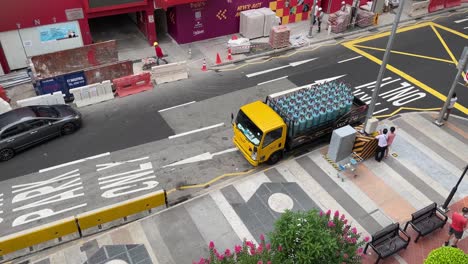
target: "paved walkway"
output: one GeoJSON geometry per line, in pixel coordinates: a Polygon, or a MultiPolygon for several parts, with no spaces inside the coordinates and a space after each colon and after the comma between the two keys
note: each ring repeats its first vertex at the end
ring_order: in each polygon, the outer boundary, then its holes
{"type": "MultiPolygon", "coordinates": [[[[283,209],[304,210],[315,208],[322,210],[338,210],[344,213],[359,231],[368,235],[393,222],[405,223],[413,212],[435,202],[442,204],[461,174],[468,160],[468,119],[454,117],[444,126],[439,128],[432,123],[437,113],[408,113],[382,121],[381,127],[395,126],[397,133],[389,158],[380,163],[372,159],[367,160],[359,165],[356,178],[346,175],[344,182],[337,178],[337,171],[322,157],[328,147],[321,148],[301,156],[286,160],[275,166],[263,171],[214,186],[205,194],[146,218],[100,234],[82,239],[30,256],[28,263],[42,264],[53,263],[86,263],[93,264],[104,263],[108,260],[118,258],[134,264],[153,263],[191,263],[203,256],[208,256],[208,243],[213,240],[219,249],[232,248],[244,238],[255,241],[259,236],[272,230],[274,221],[283,209]]],[[[422,263],[429,251],[443,244],[448,227],[442,229],[413,243],[405,250],[381,263],[422,263]]],[[[468,184],[466,179],[460,186],[450,207],[452,211],[468,205],[468,184]]],[[[458,247],[468,253],[467,233],[458,247]]],[[[375,255],[366,255],[363,263],[375,262],[375,255]]],[[[415,232],[408,231],[414,238],[415,232]]]]}

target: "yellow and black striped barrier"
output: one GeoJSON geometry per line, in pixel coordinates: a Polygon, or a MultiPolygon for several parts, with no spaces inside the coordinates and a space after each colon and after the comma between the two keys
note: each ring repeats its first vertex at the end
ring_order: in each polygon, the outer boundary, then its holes
{"type": "Polygon", "coordinates": [[[377,141],[374,137],[366,136],[362,135],[358,133],[355,140],[354,146],[352,151],[354,152],[363,159],[367,159],[371,157],[375,154],[377,147],[377,141]]]}

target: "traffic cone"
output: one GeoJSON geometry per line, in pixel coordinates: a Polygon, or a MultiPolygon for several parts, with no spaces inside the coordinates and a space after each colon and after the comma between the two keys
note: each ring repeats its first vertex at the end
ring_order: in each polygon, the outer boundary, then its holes
{"type": "Polygon", "coordinates": [[[219,53],[217,53],[216,60],[216,64],[221,64],[222,63],[219,53]]]}
{"type": "Polygon", "coordinates": [[[228,60],[232,60],[231,48],[228,48],[228,54],[227,58],[228,60]]]}
{"type": "Polygon", "coordinates": [[[238,39],[236,35],[233,35],[231,39],[233,40],[237,40],[238,39]]]}
{"type": "Polygon", "coordinates": [[[207,71],[207,68],[205,59],[203,59],[203,63],[201,71],[202,70],[203,71],[207,71]]]}

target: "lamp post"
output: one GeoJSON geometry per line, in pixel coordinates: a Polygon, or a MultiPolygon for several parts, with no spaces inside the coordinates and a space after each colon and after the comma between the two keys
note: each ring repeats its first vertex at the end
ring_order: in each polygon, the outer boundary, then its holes
{"type": "Polygon", "coordinates": [[[448,210],[448,205],[452,199],[457,190],[457,189],[459,185],[463,179],[468,169],[468,165],[467,165],[464,170],[457,183],[456,184],[452,189],[449,195],[445,201],[442,207],[443,210],[447,212],[448,210]]]}
{"type": "MultiPolygon", "coordinates": [[[[438,120],[434,121],[434,122],[437,126],[441,126],[444,125],[443,120],[442,122],[443,117],[445,114],[450,103],[450,101],[452,97],[456,86],[458,82],[459,77],[465,69],[467,65],[468,61],[468,46],[464,48],[462,55],[457,66],[458,70],[448,94],[444,105],[439,114],[438,120]]],[[[465,70],[468,71],[468,69],[465,70]]]]}
{"type": "Polygon", "coordinates": [[[399,22],[402,13],[405,0],[402,0],[399,6],[398,12],[394,20],[391,32],[384,55],[380,69],[377,78],[375,87],[373,91],[371,100],[364,124],[363,129],[364,131],[366,127],[368,122],[368,121],[372,116],[375,109],[375,106],[378,93],[381,87],[381,84],[386,68],[395,37],[399,22]]]}
{"type": "Polygon", "coordinates": [[[313,0],[313,4],[311,12],[311,18],[309,32],[307,37],[310,38],[314,37],[313,36],[313,27],[315,19],[315,10],[317,2],[317,0],[313,0]]]}

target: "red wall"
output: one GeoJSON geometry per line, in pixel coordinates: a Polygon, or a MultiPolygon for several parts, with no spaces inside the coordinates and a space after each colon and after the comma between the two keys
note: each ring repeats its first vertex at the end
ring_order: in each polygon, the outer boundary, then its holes
{"type": "Polygon", "coordinates": [[[44,25],[68,21],[65,13],[65,9],[79,8],[83,8],[84,14],[84,19],[80,19],[79,23],[84,44],[91,44],[91,36],[89,30],[89,26],[87,22],[87,16],[82,3],[83,0],[1,0],[0,17],[0,32],[18,29],[17,25],[19,22],[21,28],[25,28],[37,26],[34,21],[39,19],[40,25],[44,25]]]}

